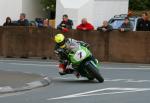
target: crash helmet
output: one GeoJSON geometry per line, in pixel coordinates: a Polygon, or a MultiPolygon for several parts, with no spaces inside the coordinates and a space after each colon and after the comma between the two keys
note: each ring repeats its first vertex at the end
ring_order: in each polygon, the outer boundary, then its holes
{"type": "Polygon", "coordinates": [[[54,38],[55,42],[57,43],[60,48],[65,48],[65,36],[62,34],[56,34],[54,38]]]}

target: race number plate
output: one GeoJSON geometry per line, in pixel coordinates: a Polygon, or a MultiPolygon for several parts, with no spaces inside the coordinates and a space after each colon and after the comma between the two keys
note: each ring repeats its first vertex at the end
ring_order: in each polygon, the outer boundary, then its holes
{"type": "Polygon", "coordinates": [[[80,61],[84,59],[85,59],[86,55],[86,52],[84,50],[80,50],[76,52],[74,56],[74,58],[76,61],[80,61]]]}

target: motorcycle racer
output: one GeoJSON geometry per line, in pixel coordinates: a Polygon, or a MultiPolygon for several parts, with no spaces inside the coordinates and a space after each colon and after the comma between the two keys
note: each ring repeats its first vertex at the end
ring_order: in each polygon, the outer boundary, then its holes
{"type": "Polygon", "coordinates": [[[80,76],[85,77],[89,80],[92,80],[97,79],[99,83],[100,83],[104,82],[104,78],[102,77],[100,71],[99,73],[99,68],[100,66],[97,59],[94,58],[91,51],[89,49],[89,45],[87,43],[73,39],[69,38],[64,38],[66,37],[62,34],[56,34],[54,38],[54,39],[56,43],[55,49],[55,53],[58,55],[60,64],[59,65],[59,73],[60,75],[71,74],[75,74],[78,79],[80,76]]]}
{"type": "Polygon", "coordinates": [[[56,44],[54,52],[58,55],[60,64],[59,65],[59,74],[61,75],[70,74],[74,73],[78,78],[79,76],[79,72],[78,74],[75,70],[68,67],[67,66],[69,63],[69,59],[67,55],[69,52],[76,52],[76,51],[80,45],[81,45],[85,47],[89,47],[89,44],[85,43],[86,42],[76,40],[71,38],[64,38],[66,37],[62,34],[56,34],[54,38],[54,40],[56,43],[56,44]]]}

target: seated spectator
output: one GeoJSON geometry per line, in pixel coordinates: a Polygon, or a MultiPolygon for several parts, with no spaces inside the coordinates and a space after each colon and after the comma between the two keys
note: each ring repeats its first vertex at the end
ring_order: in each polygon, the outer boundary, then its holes
{"type": "Polygon", "coordinates": [[[94,30],[94,26],[92,24],[88,23],[87,19],[85,18],[84,18],[81,20],[81,24],[77,26],[77,30],[84,30],[85,31],[90,30],[94,30]]]}
{"type": "Polygon", "coordinates": [[[111,25],[109,25],[107,21],[103,21],[103,25],[102,26],[97,28],[98,31],[107,32],[114,30],[113,29],[111,25]]]}
{"type": "Polygon", "coordinates": [[[133,26],[132,26],[131,22],[130,22],[128,17],[126,17],[123,23],[119,29],[119,31],[124,32],[128,31],[132,31],[133,30],[133,26]]]}
{"type": "Polygon", "coordinates": [[[3,25],[4,26],[13,26],[14,24],[12,22],[10,17],[8,17],[7,16],[6,21],[3,25]]]}
{"type": "Polygon", "coordinates": [[[148,20],[149,18],[148,17],[148,13],[143,13],[142,16],[142,18],[137,21],[137,25],[136,30],[139,31],[150,31],[150,20],[148,20]]]}
{"type": "Polygon", "coordinates": [[[18,26],[29,26],[29,22],[26,18],[26,14],[25,13],[21,13],[20,16],[20,18],[17,22],[18,26]]]}
{"type": "Polygon", "coordinates": [[[66,32],[70,30],[68,29],[72,29],[73,23],[74,22],[67,17],[69,16],[65,14],[64,16],[63,14],[63,18],[61,19],[63,19],[59,25],[58,24],[57,29],[62,30],[64,32],[66,32]]]}

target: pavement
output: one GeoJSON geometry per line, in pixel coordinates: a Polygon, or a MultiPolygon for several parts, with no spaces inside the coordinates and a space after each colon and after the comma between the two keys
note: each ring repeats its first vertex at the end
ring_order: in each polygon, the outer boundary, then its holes
{"type": "Polygon", "coordinates": [[[28,73],[19,72],[15,71],[8,71],[0,70],[0,94],[8,93],[17,92],[29,90],[36,88],[47,86],[50,84],[50,81],[48,77],[45,77],[40,75],[28,73]]]}
{"type": "Polygon", "coordinates": [[[89,81],[85,78],[77,78],[73,75],[68,75],[60,76],[58,73],[58,62],[56,61],[47,60],[33,59],[0,59],[0,70],[5,71],[18,72],[30,74],[39,75],[43,77],[47,77],[47,75],[50,79],[50,85],[25,91],[16,92],[10,93],[0,94],[0,103],[150,103],[150,64],[146,64],[126,63],[101,63],[100,73],[101,73],[105,80],[104,83],[99,83],[95,80],[96,81],[89,81]]]}

